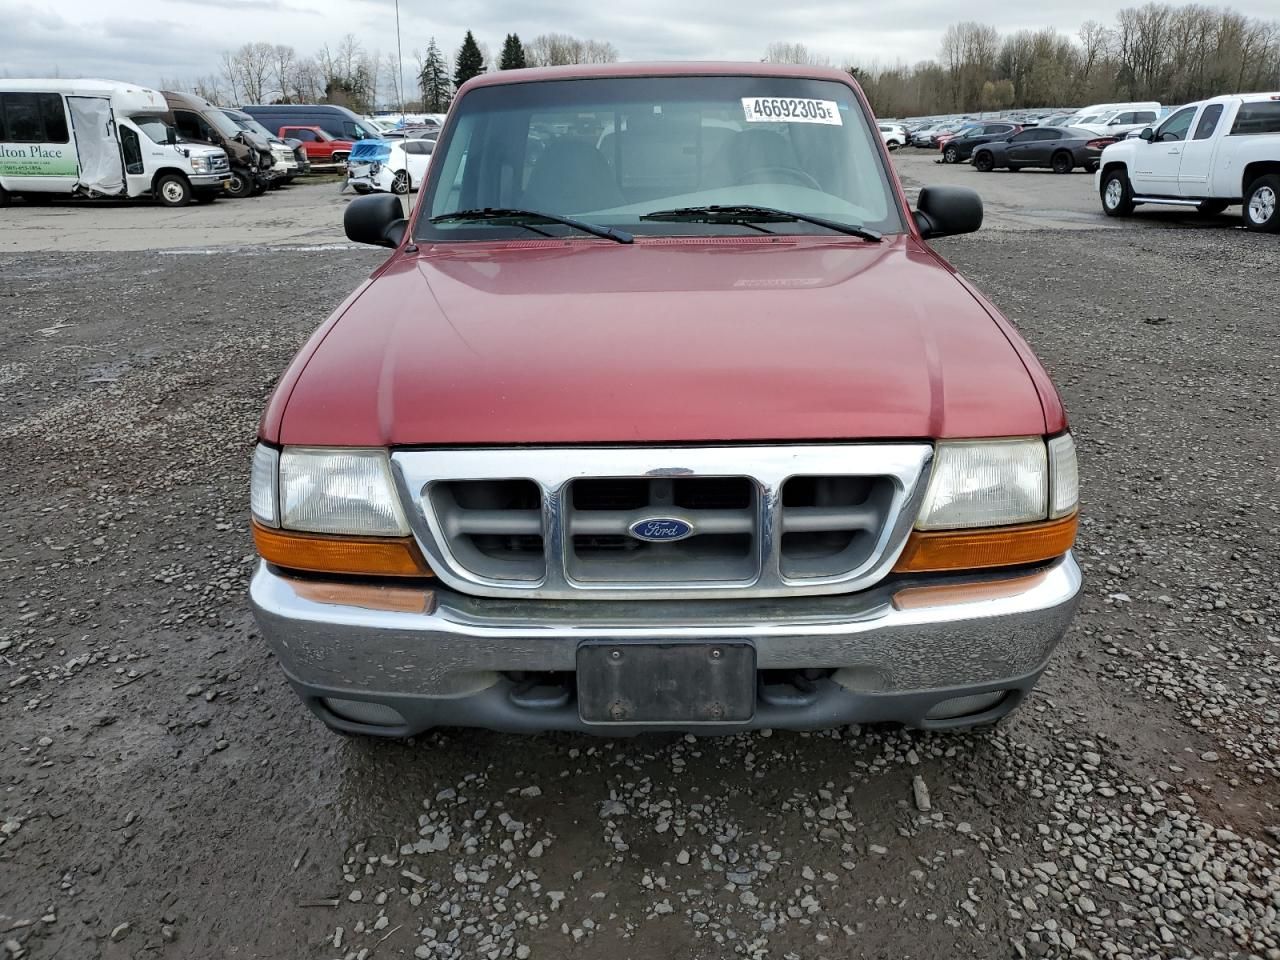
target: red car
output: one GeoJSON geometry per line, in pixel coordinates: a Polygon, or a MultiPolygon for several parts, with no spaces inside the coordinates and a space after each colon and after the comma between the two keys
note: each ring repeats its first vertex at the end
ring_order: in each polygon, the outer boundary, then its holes
{"type": "Polygon", "coordinates": [[[356,198],[344,212],[348,238],[389,248],[389,258],[323,323],[284,374],[263,416],[252,464],[251,527],[261,559],[249,598],[264,636],[298,695],[331,729],[400,737],[438,725],[628,734],[647,729],[724,733],[763,727],[805,729],[877,720],[943,729],[995,722],[1025,699],[1067,628],[1079,595],[1076,456],[1062,403],[1045,371],[1008,320],[929,246],[929,239],[979,228],[982,202],[967,188],[926,186],[910,209],[863,94],[847,73],[808,65],[625,63],[486,74],[465,84],[454,103],[411,217],[394,194],[356,198]]]}
{"type": "Polygon", "coordinates": [[[278,133],[281,139],[292,138],[300,140],[309,161],[314,164],[345,163],[351,152],[353,142],[336,138],[318,126],[284,126],[279,128],[278,133]]]}

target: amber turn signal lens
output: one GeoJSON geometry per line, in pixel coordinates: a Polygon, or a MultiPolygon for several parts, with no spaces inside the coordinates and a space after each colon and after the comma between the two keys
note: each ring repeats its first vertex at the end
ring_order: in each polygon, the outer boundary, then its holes
{"type": "Polygon", "coordinates": [[[351,537],[318,535],[271,529],[253,523],[253,536],[258,553],[269,563],[288,569],[311,572],[357,575],[408,577],[425,577],[433,575],[411,537],[351,537]]]}
{"type": "Polygon", "coordinates": [[[1079,515],[1074,513],[1059,520],[976,530],[930,531],[914,531],[893,570],[898,573],[916,573],[1001,567],[1042,562],[1065,554],[1074,545],[1079,515]]]}

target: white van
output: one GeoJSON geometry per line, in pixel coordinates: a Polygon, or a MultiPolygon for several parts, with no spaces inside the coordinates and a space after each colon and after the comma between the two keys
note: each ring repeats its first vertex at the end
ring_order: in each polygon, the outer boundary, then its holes
{"type": "Polygon", "coordinates": [[[226,153],[217,147],[180,141],[172,127],[162,119],[169,110],[164,97],[157,91],[135,85],[104,80],[28,79],[20,80],[0,79],[0,206],[6,205],[14,194],[36,202],[57,197],[150,197],[167,206],[182,206],[194,199],[208,201],[221,194],[231,171],[226,153]]]}
{"type": "Polygon", "coordinates": [[[1154,125],[1160,115],[1162,105],[1157,102],[1137,102],[1099,105],[1081,111],[1070,125],[1084,129],[1101,136],[1115,136],[1122,139],[1130,132],[1154,125]]]}

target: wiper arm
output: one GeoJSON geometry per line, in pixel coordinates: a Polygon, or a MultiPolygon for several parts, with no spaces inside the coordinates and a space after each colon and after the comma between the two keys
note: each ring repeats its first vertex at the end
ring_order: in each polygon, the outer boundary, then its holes
{"type": "Polygon", "coordinates": [[[874,242],[881,242],[882,234],[855,224],[850,224],[811,215],[764,206],[752,205],[710,205],[698,207],[687,207],[656,211],[639,217],[644,221],[694,222],[715,223],[739,223],[748,225],[761,222],[806,222],[838,232],[859,237],[874,242]]]}
{"type": "Polygon", "coordinates": [[[554,214],[516,208],[502,208],[486,207],[438,215],[430,218],[431,223],[471,221],[510,220],[524,226],[523,220],[535,220],[562,224],[599,237],[612,240],[619,243],[629,244],[634,242],[633,236],[625,231],[554,214]]]}

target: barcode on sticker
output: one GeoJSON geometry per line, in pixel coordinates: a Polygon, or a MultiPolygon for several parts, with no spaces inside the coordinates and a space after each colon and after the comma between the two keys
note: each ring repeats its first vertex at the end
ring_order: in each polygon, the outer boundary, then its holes
{"type": "Polygon", "coordinates": [[[756,122],[813,123],[835,125],[843,125],[837,102],[827,100],[788,98],[743,97],[742,101],[746,122],[756,122]]]}

